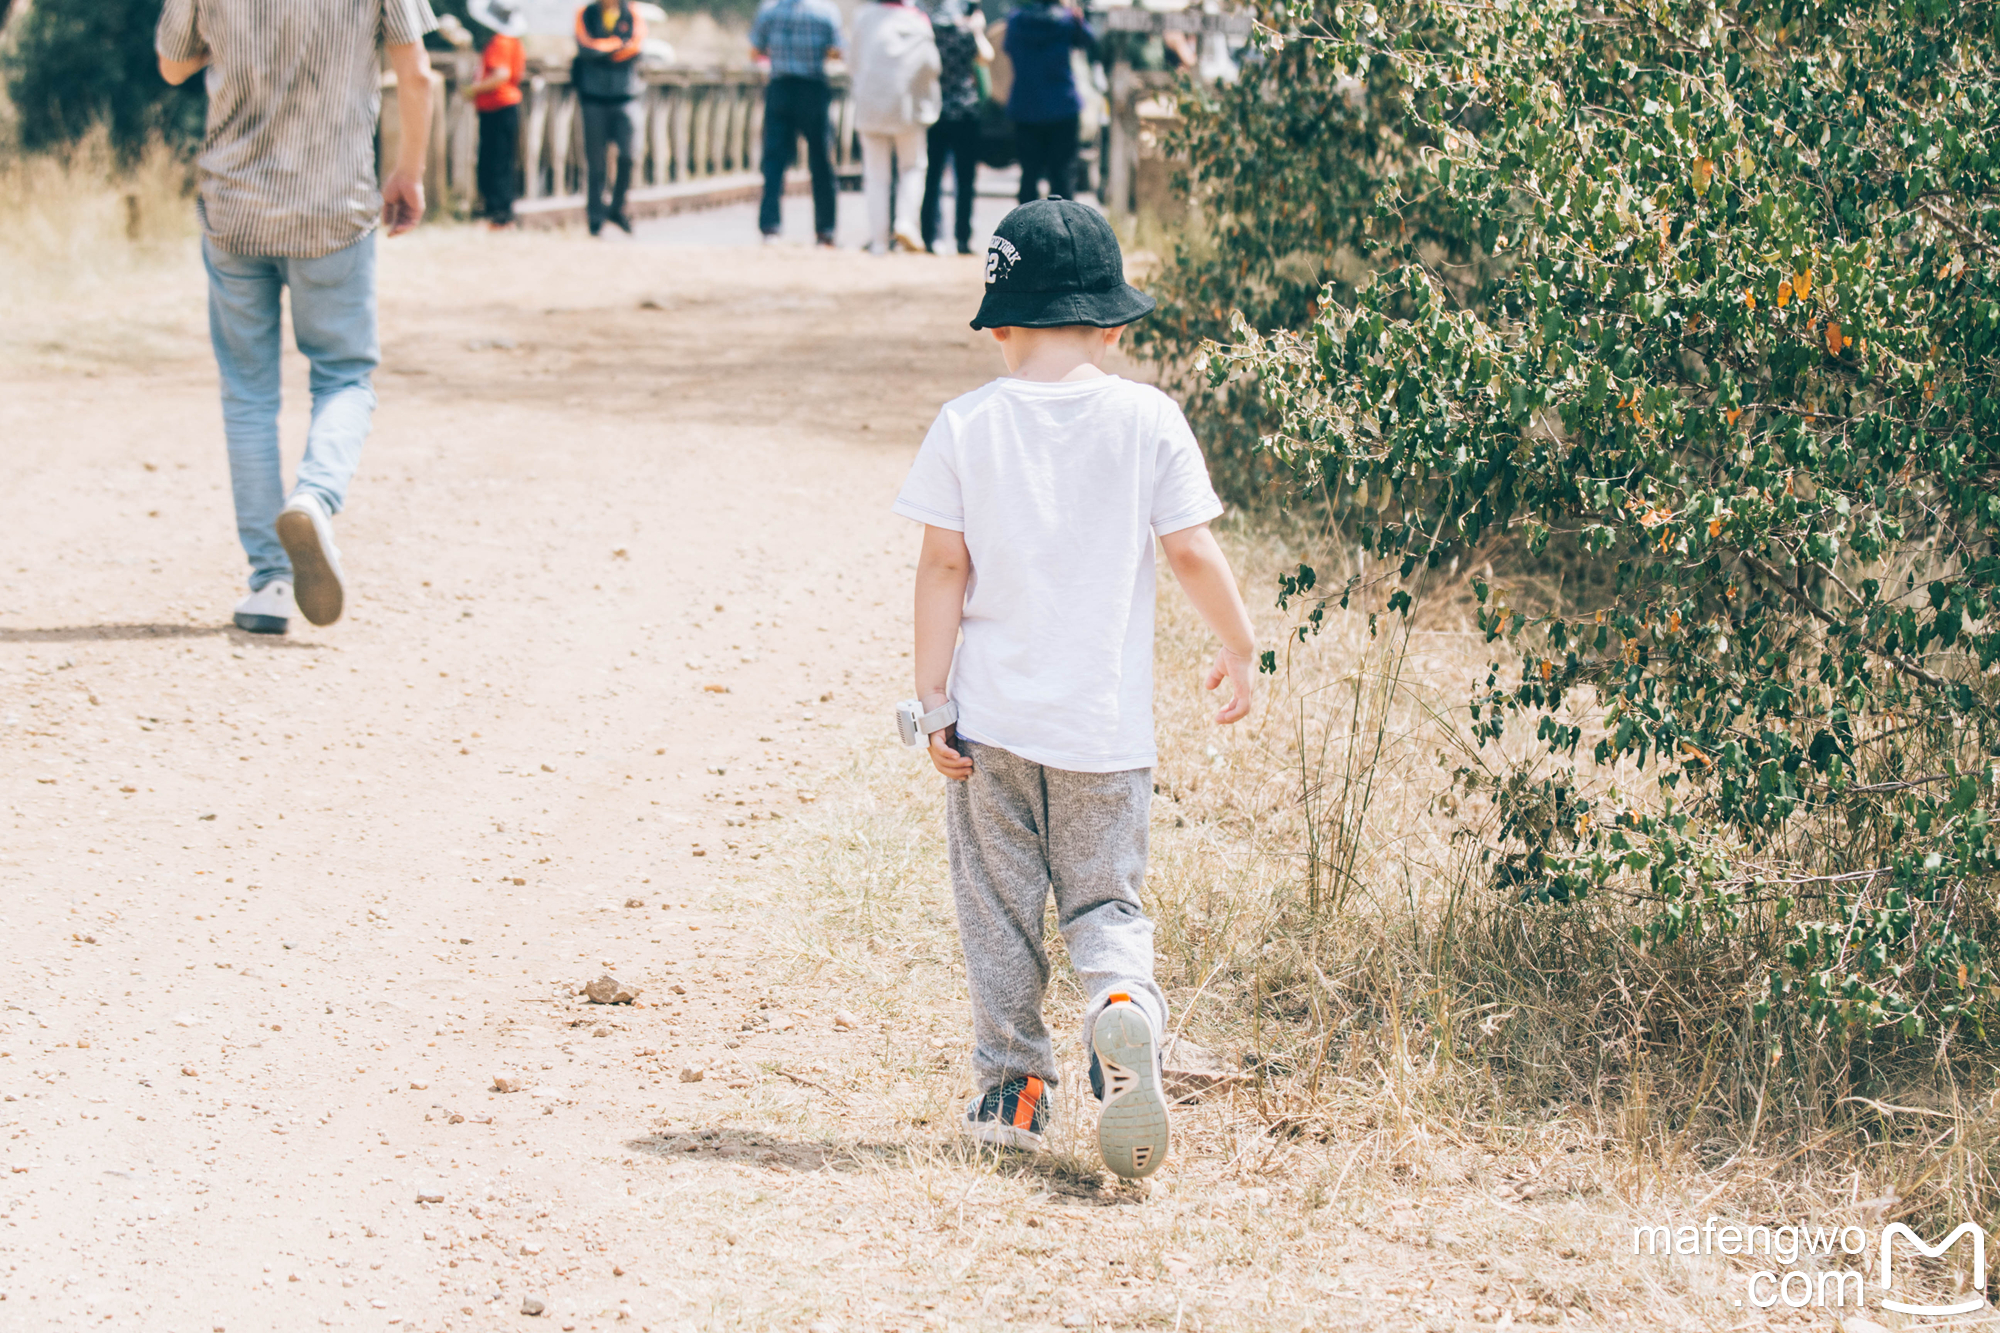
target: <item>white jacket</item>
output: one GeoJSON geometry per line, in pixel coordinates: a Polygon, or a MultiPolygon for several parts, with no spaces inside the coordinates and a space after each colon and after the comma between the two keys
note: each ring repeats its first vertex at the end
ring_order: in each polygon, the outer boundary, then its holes
{"type": "Polygon", "coordinates": [[[891,0],[867,0],[856,15],[849,51],[855,126],[859,132],[897,134],[925,127],[937,121],[941,110],[939,79],[941,64],[929,18],[919,8],[891,0]]]}

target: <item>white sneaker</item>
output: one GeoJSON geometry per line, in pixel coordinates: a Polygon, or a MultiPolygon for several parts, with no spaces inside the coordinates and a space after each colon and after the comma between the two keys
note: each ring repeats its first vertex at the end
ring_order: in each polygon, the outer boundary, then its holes
{"type": "Polygon", "coordinates": [[[1156,1038],[1146,1014],[1124,992],[1113,993],[1096,1020],[1092,1036],[1093,1054],[1100,1063],[1104,1090],[1098,1128],[1099,1151],[1108,1169],[1123,1179],[1138,1179],[1154,1174],[1165,1161],[1169,1147],[1169,1115],[1161,1084],[1156,1038]]]}
{"type": "Polygon", "coordinates": [[[267,584],[240,601],[235,608],[233,622],[236,627],[250,633],[280,635],[287,633],[289,619],[295,610],[292,585],[282,579],[267,584]]]}
{"type": "Polygon", "coordinates": [[[276,521],[277,535],[292,562],[295,584],[294,593],[298,609],[311,624],[323,626],[339,620],[344,606],[344,590],[337,547],[333,543],[330,517],[315,494],[300,491],[289,499],[276,521]]]}

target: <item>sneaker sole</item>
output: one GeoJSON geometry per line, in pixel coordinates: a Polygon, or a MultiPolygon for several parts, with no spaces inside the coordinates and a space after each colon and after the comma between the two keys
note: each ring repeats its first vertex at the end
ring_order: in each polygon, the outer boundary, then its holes
{"type": "Polygon", "coordinates": [[[1167,1158],[1169,1146],[1168,1106],[1160,1088],[1154,1039],[1144,1015],[1134,1007],[1116,1003],[1101,1012],[1093,1032],[1092,1045],[1104,1072],[1106,1095],[1098,1124],[1098,1147],[1105,1166],[1123,1179],[1140,1179],[1155,1173],[1167,1158]]]}
{"type": "Polygon", "coordinates": [[[248,633],[270,635],[284,635],[288,628],[288,617],[280,617],[239,613],[233,614],[233,622],[236,627],[248,633]]]}
{"type": "Polygon", "coordinates": [[[316,627],[332,624],[340,618],[344,605],[344,589],[340,575],[327,552],[311,514],[295,509],[281,511],[276,523],[277,535],[292,564],[295,603],[303,616],[316,627]]]}
{"type": "Polygon", "coordinates": [[[992,1122],[963,1123],[961,1127],[964,1136],[989,1146],[1039,1152],[1045,1149],[1045,1137],[1030,1130],[1011,1125],[992,1122]]]}

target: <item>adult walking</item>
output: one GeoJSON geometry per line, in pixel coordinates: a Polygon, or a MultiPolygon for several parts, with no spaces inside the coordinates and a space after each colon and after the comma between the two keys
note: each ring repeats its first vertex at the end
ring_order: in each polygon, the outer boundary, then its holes
{"type": "Polygon", "coordinates": [[[938,119],[940,56],[927,15],[905,0],[869,0],[857,14],[851,50],[853,106],[862,149],[863,179],[872,254],[887,254],[893,246],[913,251],[926,248],[919,238],[919,211],[926,168],[928,128],[938,119]]]}
{"type": "Polygon", "coordinates": [[[1082,102],[1072,72],[1071,51],[1092,46],[1096,36],[1078,9],[1050,0],[1026,0],[1007,20],[1004,45],[1013,65],[1014,76],[1006,110],[1014,123],[1021,170],[1018,201],[1025,204],[1040,197],[1040,182],[1047,180],[1050,196],[1073,198],[1082,102]]]}
{"type": "Polygon", "coordinates": [[[750,38],[754,57],[768,62],[761,164],[764,180],[759,216],[760,231],[768,243],[780,236],[785,176],[791,167],[799,138],[804,137],[813,199],[815,236],[819,245],[829,247],[835,244],[836,194],[828,119],[831,92],[824,67],[828,58],[841,52],[841,15],[831,0],[765,0],[754,18],[750,38]]]}
{"type": "Polygon", "coordinates": [[[926,177],[920,216],[921,238],[926,249],[934,253],[940,236],[941,188],[948,159],[955,175],[955,233],[958,254],[971,254],[972,220],[980,146],[978,67],[992,62],[994,51],[987,38],[984,12],[962,0],[921,0],[931,24],[940,59],[940,113],[928,132],[926,177]]]}
{"type": "Polygon", "coordinates": [[[586,162],[586,218],[590,235],[599,236],[606,221],[629,234],[632,230],[625,208],[634,168],[638,101],[643,91],[638,59],[645,39],[645,22],[628,0],[593,0],[578,11],[575,35],[578,51],[572,67],[572,78],[582,114],[586,162]],[[612,147],[619,153],[608,206],[604,196],[608,173],[606,157],[612,147]]]}
{"type": "Polygon", "coordinates": [[[480,77],[465,90],[474,102],[478,117],[477,185],[484,214],[491,228],[502,229],[514,223],[514,204],[518,196],[519,119],[526,73],[525,52],[521,39],[528,27],[520,0],[472,0],[467,9],[473,20],[493,32],[483,51],[480,77]]]}
{"type": "Polygon", "coordinates": [[[160,73],[175,86],[209,67],[207,133],[196,165],[211,337],[218,367],[238,532],[250,564],[250,595],[235,607],[234,624],[253,633],[283,634],[295,609],[317,626],[340,617],[346,592],[330,519],[342,510],[377,401],[370,376],[380,360],[376,323],[375,259],[378,222],[394,237],[417,226],[425,210],[423,180],[431,104],[430,67],[420,40],[437,22],[426,0],[165,0],[155,35],[160,73]],[[289,498],[284,494],[279,446],[281,295],[290,286],[294,339],[311,364],[312,411],[304,458],[289,498]],[[376,135],[380,105],[378,38],[396,75],[399,145],[395,166],[377,189],[376,135]]]}

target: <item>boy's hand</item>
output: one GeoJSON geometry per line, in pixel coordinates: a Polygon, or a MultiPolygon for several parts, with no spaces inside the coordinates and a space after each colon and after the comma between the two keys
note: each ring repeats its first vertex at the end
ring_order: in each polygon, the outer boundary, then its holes
{"type": "Polygon", "coordinates": [[[1231,724],[1248,715],[1251,710],[1253,653],[1238,654],[1224,648],[1219,651],[1206,679],[1205,689],[1213,691],[1226,679],[1232,684],[1232,696],[1228,703],[1217,713],[1214,720],[1219,725],[1231,724]]]}
{"type": "Polygon", "coordinates": [[[391,173],[382,186],[383,206],[383,221],[392,237],[407,233],[418,225],[426,211],[422,175],[398,170],[391,173]]]}
{"type": "Polygon", "coordinates": [[[940,774],[949,779],[962,782],[968,780],[974,770],[971,758],[952,748],[956,735],[955,726],[930,734],[927,753],[934,766],[940,774]]]}

